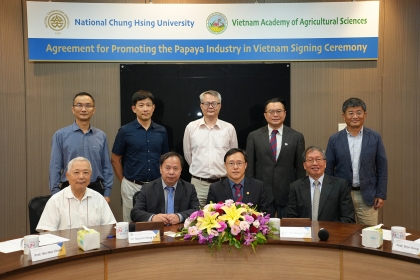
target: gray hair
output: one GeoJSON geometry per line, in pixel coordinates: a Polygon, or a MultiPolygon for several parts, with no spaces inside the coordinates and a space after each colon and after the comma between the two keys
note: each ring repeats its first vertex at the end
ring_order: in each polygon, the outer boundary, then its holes
{"type": "Polygon", "coordinates": [[[218,98],[221,103],[222,99],[220,93],[216,91],[212,90],[208,90],[200,94],[199,99],[200,97],[200,102],[202,103],[204,99],[205,94],[209,94],[213,96],[218,98]]]}
{"type": "Polygon", "coordinates": [[[326,159],[325,151],[320,148],[316,146],[310,146],[303,152],[302,157],[302,162],[305,162],[306,161],[306,157],[307,153],[312,152],[318,151],[319,152],[322,154],[323,159],[326,159]]]}
{"type": "Polygon", "coordinates": [[[364,101],[358,98],[350,98],[344,102],[342,106],[342,112],[345,113],[348,108],[353,107],[362,107],[363,111],[366,112],[366,105],[364,101]]]}
{"type": "Polygon", "coordinates": [[[69,173],[71,169],[74,162],[79,161],[85,161],[89,163],[89,167],[90,171],[92,171],[92,167],[90,161],[87,159],[83,157],[77,157],[73,159],[68,163],[67,170],[69,173]]]}

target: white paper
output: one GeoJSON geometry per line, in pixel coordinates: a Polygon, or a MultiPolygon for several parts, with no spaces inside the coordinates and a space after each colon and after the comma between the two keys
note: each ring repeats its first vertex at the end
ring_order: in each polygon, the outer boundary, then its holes
{"type": "Polygon", "coordinates": [[[171,237],[175,237],[176,233],[177,232],[167,231],[163,233],[165,234],[163,235],[171,237]]]}
{"type": "MultiPolygon", "coordinates": [[[[9,253],[18,251],[22,250],[22,243],[21,243],[23,238],[19,238],[17,239],[9,240],[4,242],[0,242],[0,252],[5,253],[9,253]]],[[[59,243],[60,242],[69,241],[69,239],[58,236],[51,234],[41,234],[39,238],[40,241],[39,246],[43,246],[53,244],[59,243]]]]}
{"type": "Polygon", "coordinates": [[[280,237],[287,238],[312,238],[311,231],[311,227],[280,227],[280,237]]]}
{"type": "Polygon", "coordinates": [[[69,241],[69,239],[58,236],[51,234],[42,234],[39,239],[40,241],[39,246],[43,246],[47,245],[54,244],[61,242],[69,241]]]}

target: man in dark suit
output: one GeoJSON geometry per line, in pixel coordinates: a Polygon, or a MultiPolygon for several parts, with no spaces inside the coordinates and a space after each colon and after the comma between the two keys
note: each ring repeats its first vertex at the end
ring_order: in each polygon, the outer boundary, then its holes
{"type": "Polygon", "coordinates": [[[366,109],[366,104],[358,98],[350,98],[343,103],[342,110],[342,115],[347,125],[346,129],[340,131],[332,135],[329,140],[326,152],[327,166],[325,173],[339,177],[348,181],[352,189],[351,194],[356,214],[356,222],[361,224],[374,225],[378,224],[378,209],[382,208],[387,196],[387,182],[388,180],[387,159],[384,146],[381,137],[379,133],[363,126],[365,120],[367,116],[366,109]]]}
{"type": "Polygon", "coordinates": [[[275,98],[266,102],[264,115],[268,125],[261,128],[250,133],[247,140],[247,144],[248,166],[246,171],[246,175],[254,178],[263,181],[270,207],[270,216],[274,218],[276,213],[279,218],[286,217],[290,183],[305,176],[306,174],[302,164],[301,156],[305,149],[305,143],[304,136],[300,133],[282,124],[286,116],[286,111],[285,102],[281,99],[275,98]]]}
{"type": "Polygon", "coordinates": [[[160,221],[166,224],[177,224],[182,222],[187,218],[195,211],[199,209],[199,203],[194,185],[191,184],[179,178],[182,170],[183,160],[181,156],[175,152],[168,152],[160,157],[160,169],[161,177],[143,186],[137,197],[136,203],[131,211],[131,220],[137,222],[156,221],[160,221]]]}
{"type": "Polygon", "coordinates": [[[211,202],[216,203],[231,199],[236,202],[251,203],[256,207],[257,211],[262,212],[269,212],[268,202],[262,182],[249,177],[245,177],[245,170],[247,166],[247,156],[244,150],[236,148],[232,148],[224,155],[224,161],[227,172],[227,178],[210,185],[209,192],[207,198],[207,205],[211,202]]]}
{"type": "Polygon", "coordinates": [[[314,146],[309,146],[302,155],[303,165],[309,176],[297,180],[291,184],[288,206],[288,217],[293,218],[312,218],[313,221],[330,221],[348,223],[355,223],[354,210],[352,200],[350,194],[350,189],[346,180],[324,174],[326,166],[325,154],[323,150],[314,146]]]}

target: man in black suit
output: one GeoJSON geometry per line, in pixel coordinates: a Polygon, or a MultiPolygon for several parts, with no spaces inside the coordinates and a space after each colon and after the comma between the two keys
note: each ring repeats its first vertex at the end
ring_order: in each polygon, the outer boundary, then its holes
{"type": "Polygon", "coordinates": [[[245,170],[247,167],[247,156],[244,150],[236,148],[232,148],[224,155],[224,161],[227,172],[227,178],[210,185],[209,192],[207,198],[207,205],[211,202],[216,203],[231,199],[236,202],[251,203],[256,207],[257,211],[262,212],[268,212],[269,209],[264,187],[262,182],[249,177],[245,177],[245,170]]]}
{"type": "Polygon", "coordinates": [[[247,140],[247,146],[246,150],[249,160],[246,175],[254,178],[263,181],[270,207],[270,213],[271,217],[275,217],[275,213],[280,218],[286,217],[287,213],[287,204],[289,193],[289,187],[292,182],[299,178],[305,177],[306,173],[302,165],[302,161],[301,156],[305,149],[304,135],[282,124],[286,117],[286,109],[284,100],[278,98],[274,98],[266,102],[264,115],[268,125],[261,128],[250,133],[247,140]]]}
{"type": "Polygon", "coordinates": [[[355,223],[355,216],[354,209],[350,192],[350,188],[346,180],[324,174],[326,166],[325,152],[321,149],[314,146],[309,146],[302,155],[303,165],[309,176],[299,179],[291,184],[290,189],[290,193],[288,205],[288,217],[293,218],[312,218],[313,221],[330,221],[348,223],[355,223]]]}
{"type": "Polygon", "coordinates": [[[166,224],[177,224],[182,222],[187,218],[195,211],[199,209],[199,203],[194,185],[191,184],[179,178],[182,170],[183,160],[181,156],[175,152],[168,152],[160,157],[160,169],[161,177],[143,186],[137,197],[136,203],[131,211],[131,220],[137,222],[160,221],[166,224]]]}

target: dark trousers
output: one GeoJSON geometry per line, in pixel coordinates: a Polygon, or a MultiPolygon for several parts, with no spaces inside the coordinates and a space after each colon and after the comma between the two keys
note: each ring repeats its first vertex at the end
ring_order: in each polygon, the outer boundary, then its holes
{"type": "MultiPolygon", "coordinates": [[[[94,182],[92,182],[88,185],[88,189],[89,188],[100,193],[102,195],[104,195],[104,190],[103,186],[102,181],[98,179],[94,182]]],[[[68,181],[61,183],[61,187],[60,185],[61,190],[69,186],[69,182],[68,181]]]]}
{"type": "Polygon", "coordinates": [[[275,203],[274,199],[272,203],[270,203],[270,217],[274,218],[277,212],[277,218],[287,218],[287,213],[288,209],[287,206],[282,207],[275,203]]]}

